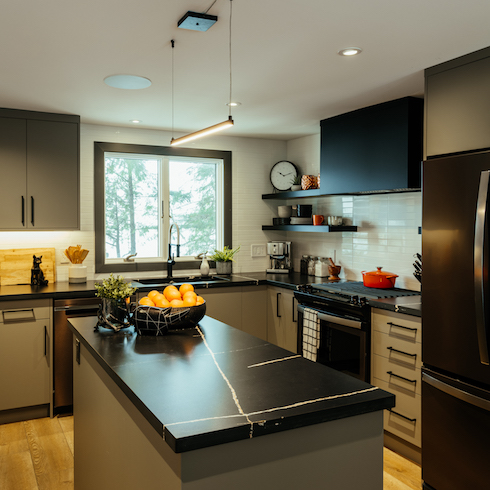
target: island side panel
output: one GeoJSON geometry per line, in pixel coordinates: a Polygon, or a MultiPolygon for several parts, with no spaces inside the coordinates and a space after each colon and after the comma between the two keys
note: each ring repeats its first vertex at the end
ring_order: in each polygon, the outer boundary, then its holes
{"type": "Polygon", "coordinates": [[[235,442],[177,454],[172,451],[166,442],[134,406],[82,344],[81,361],[78,365],[74,354],[75,483],[75,490],[94,490],[112,488],[120,490],[142,488],[146,490],[161,489],[202,490],[222,488],[265,490],[273,488],[289,489],[306,488],[315,489],[382,490],[382,411],[365,414],[235,442]]]}

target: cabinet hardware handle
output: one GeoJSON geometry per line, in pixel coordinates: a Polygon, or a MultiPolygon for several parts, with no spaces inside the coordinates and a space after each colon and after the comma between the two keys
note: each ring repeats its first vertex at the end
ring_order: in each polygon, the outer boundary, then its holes
{"type": "Polygon", "coordinates": [[[406,416],[399,413],[392,409],[388,409],[390,412],[406,420],[415,424],[416,422],[416,418],[410,418],[406,416]]]}
{"type": "Polygon", "coordinates": [[[31,223],[34,227],[34,199],[32,195],[31,198],[31,223]]]}
{"type": "Polygon", "coordinates": [[[165,216],[165,212],[164,203],[163,199],[161,203],[162,206],[161,211],[162,213],[161,218],[163,219],[165,216]]]}
{"type": "Polygon", "coordinates": [[[295,307],[295,298],[293,295],[292,300],[292,321],[293,323],[297,323],[297,318],[296,321],[294,317],[295,307]]]}
{"type": "Polygon", "coordinates": [[[392,347],[387,347],[387,349],[393,352],[394,352],[405,355],[410,356],[416,358],[417,356],[417,354],[412,354],[404,352],[405,351],[398,350],[392,347]]]}
{"type": "Polygon", "coordinates": [[[387,322],[388,325],[390,325],[390,327],[396,327],[412,331],[417,331],[417,328],[413,328],[404,326],[402,325],[396,324],[392,322],[387,322]]]}
{"type": "Polygon", "coordinates": [[[75,353],[75,359],[78,365],[79,363],[80,365],[80,349],[81,347],[79,339],[76,338],[75,341],[76,348],[75,353]]]}
{"type": "Polygon", "coordinates": [[[23,195],[22,198],[22,225],[25,226],[25,199],[23,195]]]}
{"type": "Polygon", "coordinates": [[[281,318],[281,315],[279,313],[279,298],[281,294],[282,293],[276,293],[276,316],[279,318],[281,318]]]}
{"type": "Polygon", "coordinates": [[[402,376],[396,374],[391,371],[389,371],[386,373],[390,376],[393,376],[400,379],[404,380],[408,382],[416,384],[417,380],[412,380],[402,376]]]}
{"type": "Polygon", "coordinates": [[[46,358],[47,354],[47,340],[48,334],[46,324],[44,327],[44,355],[46,358]]]}

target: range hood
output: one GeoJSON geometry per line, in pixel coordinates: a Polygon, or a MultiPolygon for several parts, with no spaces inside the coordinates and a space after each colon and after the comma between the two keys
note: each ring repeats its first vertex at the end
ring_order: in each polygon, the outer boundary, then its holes
{"type": "Polygon", "coordinates": [[[423,99],[412,97],[403,98],[350,112],[321,121],[321,194],[364,194],[398,192],[421,191],[421,169],[423,145],[423,99]]]}

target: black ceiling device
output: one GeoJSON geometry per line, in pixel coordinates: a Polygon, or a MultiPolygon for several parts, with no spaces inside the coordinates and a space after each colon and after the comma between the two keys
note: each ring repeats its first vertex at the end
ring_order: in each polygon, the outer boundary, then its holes
{"type": "Polygon", "coordinates": [[[211,15],[203,13],[199,13],[188,11],[178,22],[178,27],[181,28],[200,31],[206,31],[217,21],[218,17],[214,15],[211,15]]]}

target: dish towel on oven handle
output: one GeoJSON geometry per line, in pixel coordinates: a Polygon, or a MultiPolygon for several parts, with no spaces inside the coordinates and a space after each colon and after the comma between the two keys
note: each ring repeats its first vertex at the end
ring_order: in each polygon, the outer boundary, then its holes
{"type": "Polygon", "coordinates": [[[303,313],[303,357],[316,362],[317,360],[317,353],[320,343],[320,323],[317,311],[313,309],[305,307],[303,313]]]}

